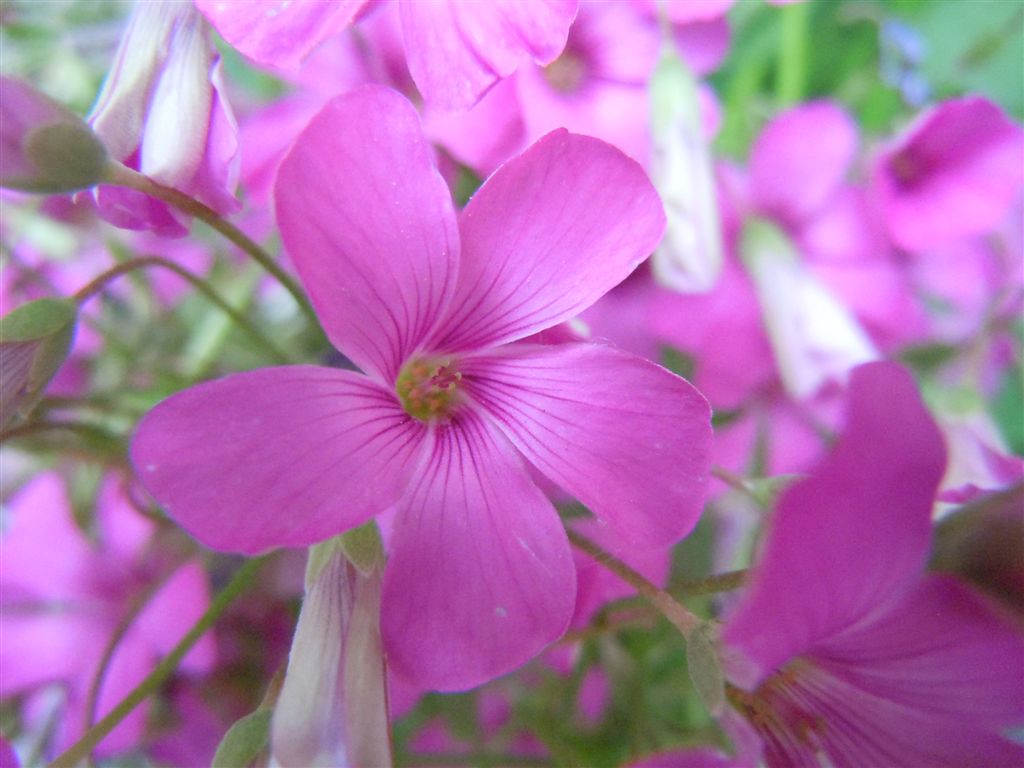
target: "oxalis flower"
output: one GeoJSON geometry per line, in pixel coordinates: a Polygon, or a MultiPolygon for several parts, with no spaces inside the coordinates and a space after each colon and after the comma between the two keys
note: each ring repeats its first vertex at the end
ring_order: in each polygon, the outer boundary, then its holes
{"type": "Polygon", "coordinates": [[[931,511],[946,459],[941,433],[923,405],[910,376],[894,363],[872,363],[856,368],[851,376],[849,415],[845,432],[832,452],[809,478],[792,486],[781,496],[751,586],[723,629],[722,638],[733,654],[728,672],[737,685],[731,701],[749,720],[764,741],[764,759],[768,766],[1006,766],[1023,764],[1024,748],[1005,737],[1024,722],[1024,637],[1018,624],[977,593],[950,576],[923,573],[931,538],[931,511]]]}
{"type": "Polygon", "coordinates": [[[530,336],[573,317],[629,274],[653,249],[666,226],[660,201],[639,165],[600,140],[555,131],[495,172],[458,217],[412,106],[388,88],[366,87],[330,101],[305,130],[280,168],[275,194],[280,231],[331,341],[366,373],[307,366],[263,369],[202,384],[166,400],[142,420],[131,451],[137,472],[174,519],[212,548],[253,554],[278,546],[309,546],[395,507],[382,599],[382,634],[389,665],[426,689],[466,689],[520,665],[563,631],[573,613],[575,574],[566,534],[550,502],[529,477],[528,463],[582,501],[603,522],[629,541],[664,546],[687,534],[697,519],[706,484],[710,434],[708,404],[689,383],[642,359],[593,343],[541,344],[530,336]]]}

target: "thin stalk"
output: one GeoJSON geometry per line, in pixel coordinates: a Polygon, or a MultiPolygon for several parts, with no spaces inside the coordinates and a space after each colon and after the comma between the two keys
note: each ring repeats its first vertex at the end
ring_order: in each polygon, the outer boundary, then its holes
{"type": "Polygon", "coordinates": [[[190,216],[200,219],[217,231],[257,262],[289,292],[314,328],[320,328],[319,320],[300,285],[265,251],[239,229],[203,203],[173,188],[158,183],[144,175],[117,163],[111,163],[108,167],[105,180],[108,183],[137,190],[169,204],[190,216]]]}
{"type": "Polygon", "coordinates": [[[169,270],[188,282],[228,316],[255,341],[260,345],[279,363],[289,363],[289,357],[243,315],[230,305],[205,281],[196,275],[170,260],[159,256],[145,256],[121,263],[101,274],[73,295],[74,300],[81,305],[104,289],[112,281],[129,272],[152,266],[157,266],[169,270]]]}
{"type": "Polygon", "coordinates": [[[579,549],[589,555],[635,589],[640,595],[646,599],[674,625],[686,639],[703,623],[701,619],[684,608],[674,597],[651,582],[627,564],[619,560],[596,544],[572,529],[566,529],[570,542],[579,549]]]}
{"type": "Polygon", "coordinates": [[[166,573],[149,585],[135,600],[128,611],[121,620],[107,643],[88,692],[86,701],[84,729],[87,730],[94,725],[100,691],[113,657],[121,641],[153,598],[170,580],[178,571],[185,561],[174,564],[166,573]]]}
{"type": "Polygon", "coordinates": [[[749,570],[743,569],[709,576],[703,579],[682,582],[672,587],[672,591],[682,599],[704,595],[735,590],[743,586],[749,574],[749,570]]]}
{"type": "Polygon", "coordinates": [[[808,53],[809,14],[812,3],[800,2],[780,8],[782,25],[776,84],[776,98],[780,107],[788,107],[801,101],[804,95],[808,53]]]}
{"type": "Polygon", "coordinates": [[[111,433],[99,426],[83,422],[56,422],[35,421],[0,432],[0,445],[14,438],[21,437],[39,432],[56,431],[64,430],[77,433],[85,436],[98,437],[102,439],[121,439],[118,435],[111,433]]]}
{"type": "Polygon", "coordinates": [[[50,768],[73,768],[88,757],[97,744],[105,737],[146,698],[156,692],[177,668],[181,661],[204,634],[210,629],[231,603],[249,587],[266,558],[250,559],[242,565],[228,584],[214,599],[207,610],[180,642],[161,661],[152,672],[98,723],[90,729],[73,745],[52,762],[50,768]]]}

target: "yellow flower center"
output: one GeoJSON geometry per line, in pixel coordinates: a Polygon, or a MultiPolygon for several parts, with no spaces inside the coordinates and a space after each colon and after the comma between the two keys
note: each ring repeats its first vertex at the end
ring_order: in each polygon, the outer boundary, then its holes
{"type": "Polygon", "coordinates": [[[462,373],[455,369],[452,359],[415,359],[408,362],[399,373],[395,384],[396,392],[405,411],[415,418],[424,421],[449,418],[462,397],[458,385],[462,378],[462,373]]]}

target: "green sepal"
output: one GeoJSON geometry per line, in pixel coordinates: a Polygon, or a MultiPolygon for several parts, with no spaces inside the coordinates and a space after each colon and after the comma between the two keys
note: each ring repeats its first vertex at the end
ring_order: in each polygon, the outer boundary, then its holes
{"type": "Polygon", "coordinates": [[[384,562],[384,555],[382,539],[376,521],[371,520],[363,525],[342,534],[340,543],[342,550],[347,558],[360,572],[364,576],[368,576],[384,562]]]}
{"type": "Polygon", "coordinates": [[[271,708],[261,708],[237,720],[229,729],[217,747],[212,763],[215,768],[241,768],[253,762],[268,744],[269,740],[272,712],[271,708]]]}
{"type": "Polygon", "coordinates": [[[36,174],[32,177],[5,180],[4,186],[40,194],[65,194],[94,186],[102,181],[109,161],[105,146],[88,125],[80,120],[68,121],[45,125],[30,132],[24,139],[22,148],[26,158],[35,168],[36,174]]]}

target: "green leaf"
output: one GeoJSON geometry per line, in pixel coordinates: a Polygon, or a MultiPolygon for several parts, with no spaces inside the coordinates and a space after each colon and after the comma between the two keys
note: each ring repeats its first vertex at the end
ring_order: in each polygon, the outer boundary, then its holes
{"type": "Polygon", "coordinates": [[[268,708],[261,708],[243,717],[234,723],[224,736],[217,748],[213,760],[213,765],[217,768],[242,768],[250,764],[268,744],[272,710],[268,708]]]}
{"type": "Polygon", "coordinates": [[[709,624],[703,624],[691,633],[687,639],[687,664],[690,676],[699,697],[711,715],[716,716],[723,712],[726,704],[723,672],[714,645],[709,636],[711,628],[709,624]]]}

